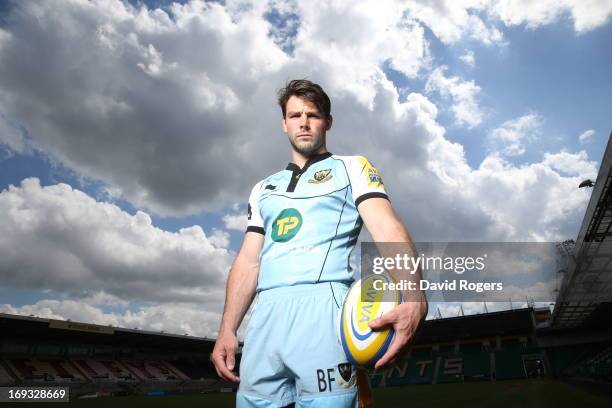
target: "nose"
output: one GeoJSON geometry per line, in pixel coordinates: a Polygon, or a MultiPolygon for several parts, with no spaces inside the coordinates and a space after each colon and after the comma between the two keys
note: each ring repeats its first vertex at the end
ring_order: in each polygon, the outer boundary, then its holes
{"type": "Polygon", "coordinates": [[[300,128],[305,129],[309,129],[309,120],[308,116],[304,113],[300,116],[300,128]]]}

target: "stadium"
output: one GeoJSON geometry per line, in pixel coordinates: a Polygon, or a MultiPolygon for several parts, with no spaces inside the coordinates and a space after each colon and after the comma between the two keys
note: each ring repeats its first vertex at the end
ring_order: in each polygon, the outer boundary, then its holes
{"type": "Polygon", "coordinates": [[[611,207],[612,150],[609,97],[612,92],[612,1],[446,0],[313,0],[0,0],[0,406],[27,406],[30,402],[109,407],[220,407],[276,405],[352,407],[356,389],[370,385],[357,406],[393,407],[612,407],[612,286],[611,207]],[[371,273],[390,274],[391,302],[378,305],[372,289],[359,298],[339,295],[357,276],[366,277],[371,273]],[[376,363],[385,369],[353,370],[353,365],[376,363]]]}
{"type": "MultiPolygon", "coordinates": [[[[426,320],[414,344],[402,360],[392,368],[380,373],[370,372],[370,383],[374,390],[375,406],[475,406],[574,406],[581,403],[590,406],[609,406],[612,387],[612,304],[607,297],[612,279],[612,138],[607,146],[579,234],[569,251],[569,261],[553,308],[536,306],[486,313],[426,320]]],[[[156,405],[203,406],[233,406],[237,385],[219,380],[209,358],[214,344],[213,339],[167,334],[85,323],[0,314],[0,386],[22,387],[69,386],[71,404],[101,404],[109,406],[156,405]]]]}

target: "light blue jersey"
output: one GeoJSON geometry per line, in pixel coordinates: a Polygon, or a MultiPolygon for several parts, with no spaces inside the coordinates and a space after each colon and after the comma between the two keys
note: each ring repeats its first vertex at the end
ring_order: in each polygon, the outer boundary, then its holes
{"type": "Polygon", "coordinates": [[[329,282],[343,282],[349,284],[354,278],[348,261],[363,224],[356,207],[364,200],[374,197],[387,197],[381,178],[376,169],[363,156],[339,156],[325,153],[311,158],[302,169],[293,163],[289,164],[286,169],[272,175],[256,184],[249,199],[249,221],[247,230],[261,233],[266,236],[261,254],[258,291],[279,287],[306,283],[329,282]]]}

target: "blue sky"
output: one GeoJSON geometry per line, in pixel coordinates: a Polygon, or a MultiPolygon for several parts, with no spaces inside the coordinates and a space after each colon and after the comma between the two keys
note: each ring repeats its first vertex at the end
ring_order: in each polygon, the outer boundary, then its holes
{"type": "MultiPolygon", "coordinates": [[[[545,151],[550,151],[561,147],[573,151],[585,149],[591,158],[598,160],[602,157],[610,132],[610,109],[606,100],[612,89],[609,72],[612,72],[612,49],[606,44],[612,35],[612,25],[608,24],[594,31],[580,35],[575,34],[570,19],[566,17],[555,24],[529,29],[519,26],[503,30],[508,46],[498,47],[480,44],[475,41],[463,41],[451,47],[447,47],[428,31],[428,39],[436,59],[441,64],[449,66],[449,74],[472,79],[482,88],[482,102],[488,109],[489,114],[480,126],[474,129],[467,129],[453,125],[453,119],[449,112],[441,112],[440,121],[447,129],[449,139],[461,143],[465,148],[468,161],[474,167],[480,164],[487,152],[482,142],[489,132],[500,123],[533,111],[537,112],[546,118],[542,131],[549,137],[542,138],[519,159],[514,159],[517,164],[538,160],[545,151]],[[587,129],[594,129],[598,137],[588,144],[581,146],[577,136],[587,129]],[[468,50],[473,51],[477,62],[473,69],[458,59],[468,50]]],[[[398,86],[418,90],[423,89],[426,78],[409,79],[388,67],[386,74],[398,86]]]]}
{"type": "Polygon", "coordinates": [[[66,3],[52,9],[45,3],[0,2],[0,185],[1,233],[12,239],[0,240],[0,270],[5,282],[0,290],[0,311],[41,315],[213,335],[218,324],[225,274],[243,236],[245,203],[251,186],[290,159],[273,94],[289,78],[306,76],[321,83],[330,94],[336,122],[329,136],[329,149],[338,154],[363,154],[379,165],[397,211],[417,240],[550,241],[575,238],[591,192],[575,188],[585,178],[594,178],[610,134],[610,109],[606,99],[612,92],[612,50],[605,42],[612,37],[611,8],[604,2],[593,4],[599,13],[587,13],[570,0],[547,9],[526,10],[511,1],[506,10],[491,2],[469,7],[452,2],[426,7],[414,2],[377,7],[368,1],[351,8],[331,2],[309,9],[290,2],[257,2],[248,7],[236,2],[174,4],[164,1],[95,4],[66,3]],[[196,325],[186,321],[205,306],[212,311],[196,325]],[[60,182],[72,187],[68,190],[57,187],[60,182]],[[45,24],[35,24],[39,14],[45,24]],[[154,286],[169,288],[165,294],[154,286]]]}

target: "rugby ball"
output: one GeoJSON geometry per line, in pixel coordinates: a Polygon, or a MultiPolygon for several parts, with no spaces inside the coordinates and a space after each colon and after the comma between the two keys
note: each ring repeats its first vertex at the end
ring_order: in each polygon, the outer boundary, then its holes
{"type": "Polygon", "coordinates": [[[395,333],[391,328],[379,331],[372,331],[367,324],[382,315],[401,303],[401,292],[394,290],[376,290],[382,287],[381,282],[394,282],[387,274],[376,274],[357,280],[350,288],[346,296],[342,307],[339,311],[340,315],[338,319],[338,340],[345,353],[348,360],[353,364],[359,366],[371,366],[384,355],[392,341],[395,333]],[[375,285],[376,280],[381,281],[375,285]]]}

